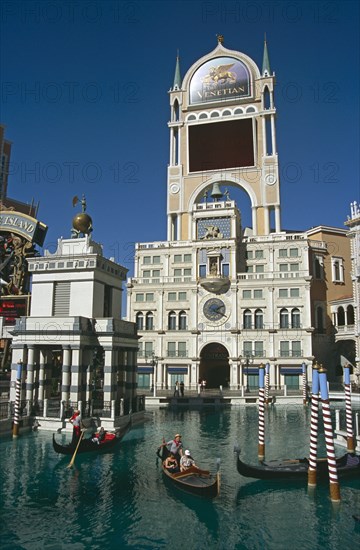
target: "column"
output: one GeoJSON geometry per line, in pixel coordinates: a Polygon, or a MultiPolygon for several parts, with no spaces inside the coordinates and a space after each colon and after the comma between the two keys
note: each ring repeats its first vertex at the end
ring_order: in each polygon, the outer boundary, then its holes
{"type": "Polygon", "coordinates": [[[264,229],[265,235],[269,235],[270,231],[270,217],[269,208],[268,206],[264,206],[264,229]]]}
{"type": "Polygon", "coordinates": [[[276,387],[276,367],[275,365],[270,363],[269,378],[270,378],[269,383],[270,389],[273,385],[273,387],[276,387]]]}
{"type": "Polygon", "coordinates": [[[71,358],[72,358],[70,345],[64,345],[63,348],[62,376],[61,396],[61,400],[66,402],[69,400],[70,392],[70,378],[71,358]]]}
{"type": "MultiPolygon", "coordinates": [[[[12,353],[11,358],[12,356],[11,372],[10,395],[10,402],[15,402],[16,387],[16,383],[18,367],[18,364],[21,360],[25,366],[26,360],[26,350],[24,344],[12,344],[12,353]]],[[[26,370],[23,367],[22,371],[26,370]]],[[[23,399],[23,396],[20,397],[23,399]]]]}
{"type": "Polygon", "coordinates": [[[40,354],[39,375],[39,384],[38,399],[41,404],[44,400],[45,377],[46,356],[47,358],[46,352],[44,349],[40,349],[40,354]]]}
{"type": "Polygon", "coordinates": [[[114,397],[115,390],[114,385],[114,349],[111,347],[104,347],[105,352],[104,375],[103,395],[104,393],[104,403],[108,401],[109,405],[111,401],[114,397]]]}
{"type": "Polygon", "coordinates": [[[272,155],[274,155],[274,157],[277,153],[276,136],[275,129],[275,118],[273,114],[271,116],[271,126],[272,144],[272,155]]]}
{"type": "Polygon", "coordinates": [[[281,228],[280,211],[280,207],[281,206],[277,205],[275,207],[275,232],[277,233],[281,232],[281,228]]]}
{"type": "Polygon", "coordinates": [[[81,388],[82,380],[82,366],[81,368],[82,351],[79,347],[75,347],[71,346],[72,355],[71,368],[71,375],[70,396],[70,400],[73,402],[78,403],[78,401],[82,400],[82,386],[81,388]]]}
{"type": "MultiPolygon", "coordinates": [[[[266,130],[266,118],[264,114],[261,118],[261,124],[263,143],[263,148],[264,156],[268,155],[267,154],[267,149],[266,130]]],[[[262,95],[263,103],[264,104],[264,95],[262,95]]],[[[265,107],[263,104],[263,108],[265,108],[265,107]]]]}
{"type": "Polygon", "coordinates": [[[27,368],[26,391],[26,400],[32,402],[33,402],[34,386],[34,346],[29,344],[28,349],[28,357],[27,368]]]}
{"type": "Polygon", "coordinates": [[[252,219],[253,233],[255,237],[257,234],[257,208],[254,206],[252,206],[252,219]]]}

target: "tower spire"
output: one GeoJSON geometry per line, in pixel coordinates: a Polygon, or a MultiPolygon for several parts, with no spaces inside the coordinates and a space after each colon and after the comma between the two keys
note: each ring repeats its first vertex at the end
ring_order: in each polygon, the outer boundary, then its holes
{"type": "Polygon", "coordinates": [[[176,89],[181,89],[182,79],[181,81],[180,64],[179,49],[177,52],[176,64],[174,80],[173,85],[173,90],[176,89]]]}
{"type": "Polygon", "coordinates": [[[262,76],[270,76],[270,65],[268,52],[267,45],[266,33],[265,32],[264,39],[264,44],[263,59],[262,72],[262,76]]]}

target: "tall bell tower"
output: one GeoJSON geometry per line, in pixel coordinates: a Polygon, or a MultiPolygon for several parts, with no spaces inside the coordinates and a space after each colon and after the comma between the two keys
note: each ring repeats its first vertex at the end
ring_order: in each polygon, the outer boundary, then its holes
{"type": "Polygon", "coordinates": [[[197,61],[181,80],[179,57],[177,58],[174,82],[169,92],[171,110],[170,129],[170,154],[167,181],[167,241],[191,240],[195,238],[194,206],[206,192],[211,190],[214,184],[219,182],[227,187],[241,187],[248,195],[251,202],[253,235],[269,235],[271,231],[280,232],[280,197],[278,159],[276,143],[274,94],[275,74],[271,73],[266,41],[264,45],[263,66],[261,72],[253,60],[245,54],[224,48],[222,36],[218,36],[218,44],[214,50],[197,61]]]}

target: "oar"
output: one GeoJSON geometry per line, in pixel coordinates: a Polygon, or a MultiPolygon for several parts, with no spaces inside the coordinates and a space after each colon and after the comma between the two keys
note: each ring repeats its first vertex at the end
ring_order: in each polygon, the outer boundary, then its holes
{"type": "Polygon", "coordinates": [[[85,432],[85,431],[83,428],[81,431],[81,434],[75,450],[71,460],[67,468],[71,468],[73,466],[78,449],[83,436],[85,432]]]}

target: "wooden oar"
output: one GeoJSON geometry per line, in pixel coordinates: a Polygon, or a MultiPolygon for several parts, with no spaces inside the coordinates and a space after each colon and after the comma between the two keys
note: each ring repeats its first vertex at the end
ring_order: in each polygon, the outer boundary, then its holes
{"type": "Polygon", "coordinates": [[[71,460],[67,467],[67,468],[71,468],[73,466],[78,449],[81,441],[85,432],[85,431],[83,428],[81,431],[81,434],[75,450],[71,460]]]}

